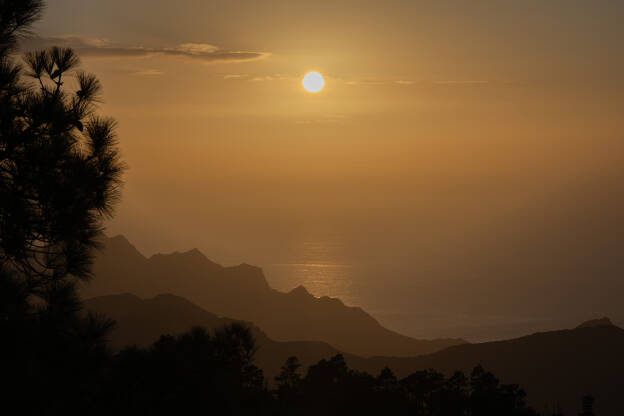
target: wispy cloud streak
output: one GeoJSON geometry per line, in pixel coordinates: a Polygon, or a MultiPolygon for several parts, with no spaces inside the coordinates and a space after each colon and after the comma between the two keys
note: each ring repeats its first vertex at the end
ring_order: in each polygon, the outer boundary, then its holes
{"type": "Polygon", "coordinates": [[[74,48],[81,56],[90,57],[117,58],[139,58],[157,55],[191,58],[210,63],[237,62],[252,61],[262,59],[271,54],[264,52],[243,51],[222,49],[216,46],[205,43],[186,43],[171,47],[147,47],[132,45],[113,44],[105,40],[88,38],[72,35],[67,36],[45,37],[34,37],[24,40],[21,44],[20,49],[25,50],[41,49],[55,45],[74,48]]]}

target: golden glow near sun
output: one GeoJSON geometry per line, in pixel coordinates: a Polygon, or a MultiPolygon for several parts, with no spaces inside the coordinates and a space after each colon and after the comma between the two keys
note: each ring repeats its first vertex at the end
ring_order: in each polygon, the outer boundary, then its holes
{"type": "Polygon", "coordinates": [[[324,88],[325,82],[323,77],[320,73],[316,72],[309,72],[303,77],[302,84],[303,88],[307,91],[311,93],[315,93],[319,92],[324,88]]]}

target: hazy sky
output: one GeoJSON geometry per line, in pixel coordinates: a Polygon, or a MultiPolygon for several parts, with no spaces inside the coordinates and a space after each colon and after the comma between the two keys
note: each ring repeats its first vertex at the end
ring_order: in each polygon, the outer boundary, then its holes
{"type": "Polygon", "coordinates": [[[276,0],[270,1],[50,0],[33,44],[66,43],[78,48],[85,68],[97,74],[104,86],[102,112],[117,118],[123,155],[130,168],[122,201],[108,233],[123,233],[146,254],[198,247],[214,260],[229,263],[245,261],[266,267],[269,280],[282,290],[304,282],[315,294],[338,296],[369,309],[387,325],[417,336],[439,335],[493,338],[606,314],[624,321],[622,272],[624,148],[624,24],[624,1],[541,1],[322,1],[276,0]],[[327,88],[315,96],[301,89],[300,78],[311,69],[324,74],[327,88]],[[330,267],[320,272],[310,264],[330,267]]]}

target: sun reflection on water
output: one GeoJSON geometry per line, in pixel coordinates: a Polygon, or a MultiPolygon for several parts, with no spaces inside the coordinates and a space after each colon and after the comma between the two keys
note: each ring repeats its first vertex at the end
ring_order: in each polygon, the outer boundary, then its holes
{"type": "Polygon", "coordinates": [[[302,284],[311,294],[318,297],[327,296],[341,299],[346,305],[358,305],[357,297],[354,292],[352,266],[345,261],[345,246],[337,234],[325,233],[327,234],[317,234],[301,242],[293,252],[290,261],[269,264],[263,265],[268,280],[272,287],[281,291],[289,291],[302,284]]]}

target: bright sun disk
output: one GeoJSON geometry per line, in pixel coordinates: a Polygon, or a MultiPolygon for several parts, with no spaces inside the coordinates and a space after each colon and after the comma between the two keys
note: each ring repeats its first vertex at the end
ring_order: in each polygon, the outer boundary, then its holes
{"type": "Polygon", "coordinates": [[[309,72],[304,76],[302,81],[302,85],[305,90],[309,92],[314,93],[320,92],[323,88],[325,84],[324,78],[320,73],[316,72],[309,72]]]}

